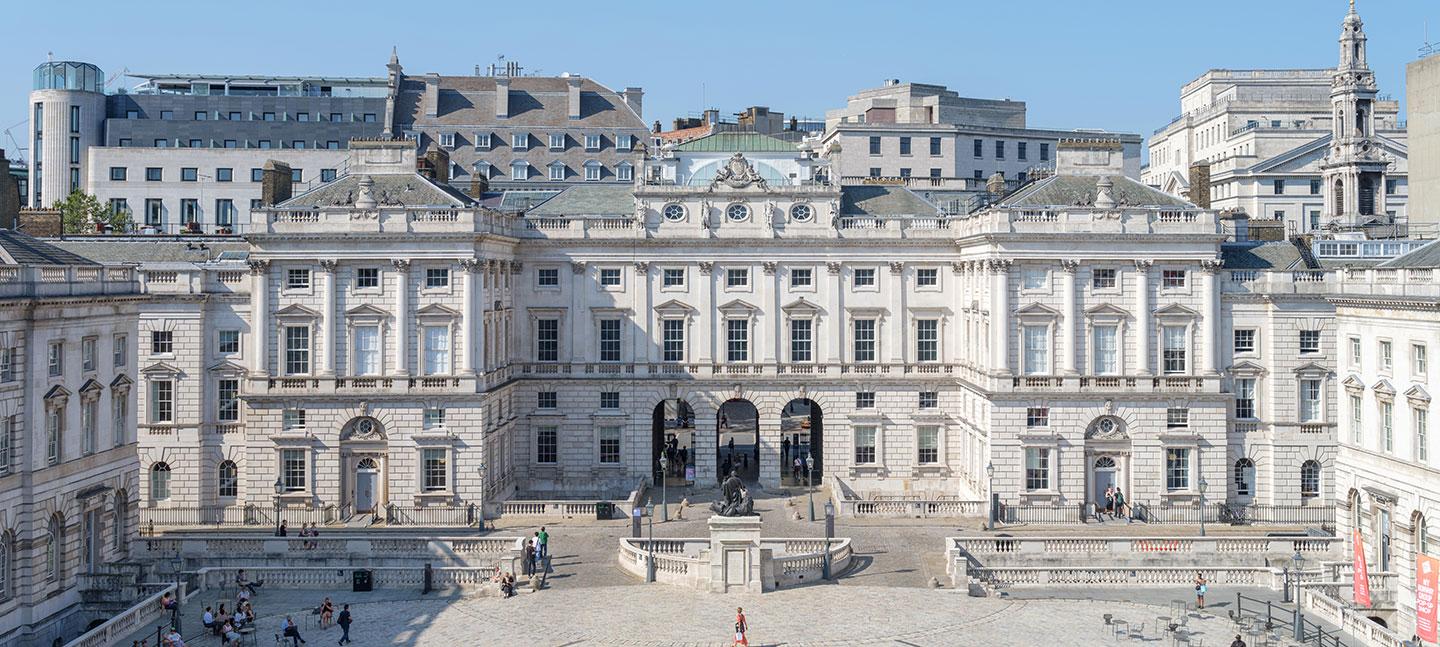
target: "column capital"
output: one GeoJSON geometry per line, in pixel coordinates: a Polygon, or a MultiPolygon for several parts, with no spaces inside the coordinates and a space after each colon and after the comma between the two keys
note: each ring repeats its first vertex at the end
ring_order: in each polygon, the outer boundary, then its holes
{"type": "Polygon", "coordinates": [[[1153,265],[1153,260],[1149,259],[1135,259],[1134,264],[1138,271],[1148,272],[1153,265]]]}
{"type": "Polygon", "coordinates": [[[643,261],[638,261],[634,263],[634,268],[637,274],[648,274],[649,270],[649,262],[643,261]]]}
{"type": "Polygon", "coordinates": [[[763,273],[768,276],[773,276],[777,272],[778,265],[775,261],[765,261],[761,263],[763,273]]]}
{"type": "Polygon", "coordinates": [[[889,269],[892,274],[898,275],[903,273],[904,269],[904,263],[899,261],[892,261],[888,263],[889,269]]]}
{"type": "Polygon", "coordinates": [[[523,269],[523,263],[519,261],[510,260],[509,263],[509,269],[512,274],[520,274],[523,269]]]}
{"type": "Polygon", "coordinates": [[[965,272],[966,268],[966,261],[952,261],[951,264],[952,274],[957,275],[961,275],[965,272]]]}
{"type": "Polygon", "coordinates": [[[1012,261],[1008,259],[990,259],[985,261],[987,269],[994,274],[1006,274],[1012,264],[1012,261]]]}
{"type": "Polygon", "coordinates": [[[826,262],[826,268],[828,275],[837,276],[841,273],[842,267],[842,263],[838,262],[826,262]]]}
{"type": "Polygon", "coordinates": [[[1078,270],[1080,264],[1078,260],[1070,259],[1062,259],[1060,263],[1062,270],[1067,274],[1075,274],[1078,270]]]}
{"type": "Polygon", "coordinates": [[[409,272],[411,265],[411,261],[407,260],[392,260],[392,265],[398,272],[409,272]]]}
{"type": "Polygon", "coordinates": [[[1211,275],[1217,274],[1223,268],[1223,263],[1216,259],[1208,259],[1200,261],[1201,268],[1204,273],[1211,275]]]}
{"type": "Polygon", "coordinates": [[[698,268],[700,273],[704,275],[711,275],[714,267],[714,262],[703,261],[698,263],[698,268]]]}
{"type": "Polygon", "coordinates": [[[570,266],[574,274],[584,274],[588,265],[584,262],[575,261],[577,262],[571,262],[570,266]]]}
{"type": "Polygon", "coordinates": [[[252,259],[247,261],[250,273],[254,275],[260,275],[266,273],[270,264],[270,261],[265,259],[252,259]]]}
{"type": "Polygon", "coordinates": [[[338,261],[335,259],[320,259],[319,264],[322,270],[327,273],[334,273],[338,266],[338,261]]]}
{"type": "Polygon", "coordinates": [[[474,273],[480,270],[482,265],[483,261],[475,258],[466,258],[460,260],[460,265],[463,271],[467,273],[474,273]]]}

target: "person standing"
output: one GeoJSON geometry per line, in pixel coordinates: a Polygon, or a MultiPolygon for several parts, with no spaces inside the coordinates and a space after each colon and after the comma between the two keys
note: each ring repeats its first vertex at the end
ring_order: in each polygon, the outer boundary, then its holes
{"type": "Polygon", "coordinates": [[[1115,513],[1125,518],[1127,524],[1131,522],[1127,503],[1122,490],[1119,486],[1116,486],[1114,495],[1115,503],[1115,513]]]}
{"type": "Polygon", "coordinates": [[[537,535],[539,542],[538,558],[543,560],[549,558],[548,545],[549,534],[543,525],[537,535]]]}
{"type": "Polygon", "coordinates": [[[286,537],[288,534],[288,526],[286,520],[282,519],[280,523],[279,527],[275,535],[281,537],[286,537]]]}
{"type": "Polygon", "coordinates": [[[521,574],[528,575],[533,574],[533,567],[535,556],[535,546],[532,540],[528,538],[525,540],[524,553],[524,561],[523,566],[524,572],[521,574]]]}
{"type": "Polygon", "coordinates": [[[746,634],[748,630],[748,624],[742,607],[737,607],[734,629],[734,639],[731,647],[743,646],[748,647],[748,641],[746,634]]]}
{"type": "Polygon", "coordinates": [[[1234,639],[1230,645],[1230,647],[1247,647],[1246,643],[1243,640],[1239,634],[1236,634],[1234,639]]]}
{"type": "Polygon", "coordinates": [[[1195,580],[1195,590],[1197,601],[1197,610],[1203,610],[1205,607],[1205,597],[1208,590],[1208,584],[1202,572],[1197,572],[1195,580]]]}
{"type": "Polygon", "coordinates": [[[1114,518],[1115,502],[1115,489],[1113,485],[1109,486],[1108,485],[1104,495],[1104,509],[1099,516],[1103,519],[1104,516],[1108,514],[1112,519],[1114,518]]]}
{"type": "Polygon", "coordinates": [[[344,604],[336,622],[342,630],[342,635],[338,644],[343,645],[352,642],[349,636],[350,628],[352,621],[352,616],[348,604],[344,604]]]}

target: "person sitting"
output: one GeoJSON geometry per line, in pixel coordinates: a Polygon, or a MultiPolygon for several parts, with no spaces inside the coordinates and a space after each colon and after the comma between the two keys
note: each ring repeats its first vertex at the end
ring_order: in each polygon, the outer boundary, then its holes
{"type": "Polygon", "coordinates": [[[226,622],[222,628],[222,634],[224,638],[224,642],[227,647],[230,645],[239,645],[241,641],[241,635],[232,623],[226,622]]]}
{"type": "Polygon", "coordinates": [[[163,595],[159,602],[160,607],[165,610],[173,611],[177,608],[178,602],[168,592],[163,595]]]}
{"type": "Polygon", "coordinates": [[[182,637],[178,631],[172,628],[164,637],[163,642],[166,647],[185,647],[185,643],[182,637]]]}
{"type": "Polygon", "coordinates": [[[321,629],[328,628],[331,624],[335,609],[333,603],[327,595],[324,599],[320,607],[320,613],[321,629]]]}
{"type": "Polygon", "coordinates": [[[219,626],[211,607],[206,607],[202,616],[202,625],[213,634],[219,635],[219,626]]]}
{"type": "Polygon", "coordinates": [[[293,647],[297,647],[301,644],[307,643],[299,634],[298,628],[290,616],[286,616],[282,624],[282,637],[291,638],[293,647]]]}
{"type": "Polygon", "coordinates": [[[239,569],[236,574],[235,581],[237,588],[246,590],[252,595],[256,594],[256,589],[263,586],[263,581],[250,581],[243,569],[239,569]]]}

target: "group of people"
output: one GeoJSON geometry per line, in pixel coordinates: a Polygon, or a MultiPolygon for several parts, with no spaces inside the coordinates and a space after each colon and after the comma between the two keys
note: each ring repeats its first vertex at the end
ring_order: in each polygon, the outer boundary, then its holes
{"type": "Polygon", "coordinates": [[[1107,514],[1111,520],[1124,518],[1128,524],[1131,520],[1130,509],[1126,497],[1120,487],[1114,485],[1107,487],[1104,497],[1104,508],[1098,516],[1102,522],[1107,514]]]}
{"type": "Polygon", "coordinates": [[[493,583],[498,584],[504,597],[509,598],[515,596],[515,577],[513,573],[505,572],[496,566],[495,572],[489,580],[493,583]]]}
{"type": "Polygon", "coordinates": [[[255,614],[252,604],[247,599],[237,602],[233,613],[227,611],[225,604],[221,603],[216,611],[207,606],[202,617],[202,625],[213,635],[221,637],[224,645],[239,645],[241,638],[241,629],[254,624],[255,614]]]}
{"type": "MultiPolygon", "coordinates": [[[[350,630],[353,620],[349,604],[343,604],[337,617],[335,613],[335,605],[327,595],[311,614],[319,616],[319,628],[323,630],[333,626],[339,626],[342,632],[337,644],[343,646],[351,643],[350,630]]],[[[292,642],[292,647],[297,647],[307,642],[300,634],[299,629],[292,616],[287,615],[281,623],[279,635],[283,638],[289,638],[292,642]]]]}
{"type": "Polygon", "coordinates": [[[542,568],[549,556],[548,544],[549,536],[547,529],[543,526],[531,536],[524,540],[524,562],[522,566],[523,574],[530,575],[541,573],[542,568]]]}
{"type": "Polygon", "coordinates": [[[305,549],[309,550],[317,548],[319,544],[312,539],[319,537],[319,531],[317,525],[313,523],[303,524],[299,536],[306,539],[303,543],[305,549]]]}
{"type": "Polygon", "coordinates": [[[675,435],[670,435],[663,448],[664,454],[668,462],[667,477],[673,477],[680,478],[685,476],[685,470],[690,458],[690,452],[688,448],[679,446],[679,441],[675,435]]]}

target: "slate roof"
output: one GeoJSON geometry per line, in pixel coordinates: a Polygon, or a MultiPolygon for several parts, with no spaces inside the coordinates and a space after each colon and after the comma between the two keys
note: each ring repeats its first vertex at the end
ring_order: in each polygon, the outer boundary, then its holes
{"type": "Polygon", "coordinates": [[[24,233],[10,230],[0,230],[0,261],[8,265],[99,265],[95,261],[24,233]]]}
{"type": "Polygon", "coordinates": [[[863,215],[886,216],[901,215],[932,216],[938,214],[938,208],[907,188],[896,186],[859,186],[841,186],[841,205],[840,210],[842,215],[863,215]]]}
{"type": "Polygon", "coordinates": [[[223,252],[246,252],[249,244],[241,240],[219,242],[210,240],[196,241],[169,239],[153,239],[143,236],[119,236],[101,240],[53,240],[52,244],[66,251],[105,263],[195,263],[216,260],[223,252]]]}
{"type": "Polygon", "coordinates": [[[1308,265],[1297,243],[1289,241],[1253,241],[1249,242],[1226,243],[1221,246],[1221,260],[1225,269],[1244,270],[1280,270],[1303,269],[1308,265]]]}
{"type": "MultiPolygon", "coordinates": [[[[1000,201],[1001,206],[1086,206],[1094,204],[1099,176],[1062,175],[1049,177],[1030,183],[1000,201]]],[[[1113,185],[1112,194],[1118,206],[1173,207],[1195,207],[1190,203],[1124,176],[1109,176],[1113,185]]]]}
{"type": "Polygon", "coordinates": [[[627,185],[578,185],[565,190],[527,212],[526,216],[543,217],[605,216],[627,216],[635,214],[633,186],[627,185]]]}
{"type": "MultiPolygon", "coordinates": [[[[475,201],[451,186],[438,184],[416,173],[400,174],[378,174],[370,175],[374,182],[372,194],[381,206],[438,206],[457,207],[470,205],[475,201]]],[[[283,208],[296,208],[342,206],[352,206],[359,194],[359,182],[362,175],[346,175],[289,199],[276,207],[283,208]]]]}
{"type": "Polygon", "coordinates": [[[396,103],[397,123],[430,126],[453,125],[468,128],[486,124],[505,128],[540,126],[571,128],[616,128],[648,130],[642,119],[624,101],[618,93],[588,78],[583,79],[581,85],[581,119],[569,119],[569,80],[561,77],[511,77],[509,82],[508,117],[495,117],[495,77],[473,76],[439,76],[438,106],[437,117],[426,116],[424,77],[407,76],[403,79],[396,103]]]}
{"type": "Polygon", "coordinates": [[[1403,255],[1380,264],[1376,267],[1389,268],[1422,269],[1440,267],[1440,241],[1434,241],[1430,243],[1403,255]]]}
{"type": "Polygon", "coordinates": [[[718,152],[722,153],[741,152],[769,152],[794,153],[798,150],[795,144],[766,135],[753,132],[719,132],[678,144],[673,150],[684,152],[718,152]]]}

